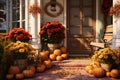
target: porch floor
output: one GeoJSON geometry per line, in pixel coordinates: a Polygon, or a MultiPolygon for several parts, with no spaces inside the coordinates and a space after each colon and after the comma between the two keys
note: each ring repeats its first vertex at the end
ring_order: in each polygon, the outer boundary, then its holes
{"type": "Polygon", "coordinates": [[[90,58],[81,58],[81,56],[78,60],[78,58],[63,60],[64,61],[53,61],[53,67],[49,69],[48,68],[45,72],[41,73],[36,73],[34,77],[33,78],[25,79],[23,80],[120,80],[120,79],[114,79],[105,77],[103,78],[97,78],[92,75],[88,74],[85,70],[86,69],[84,69],[87,64],[88,66],[90,62],[90,58]],[[67,72],[69,71],[73,72],[71,73],[67,72]]]}

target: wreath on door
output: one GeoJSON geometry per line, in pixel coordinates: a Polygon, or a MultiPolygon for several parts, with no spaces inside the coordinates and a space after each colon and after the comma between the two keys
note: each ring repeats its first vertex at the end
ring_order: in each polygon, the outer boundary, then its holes
{"type": "Polygon", "coordinates": [[[45,5],[44,9],[46,14],[52,17],[56,17],[60,15],[63,11],[63,7],[60,3],[56,2],[56,7],[60,8],[56,10],[59,10],[57,11],[52,12],[54,11],[50,11],[50,9],[51,3],[49,2],[45,5]]]}

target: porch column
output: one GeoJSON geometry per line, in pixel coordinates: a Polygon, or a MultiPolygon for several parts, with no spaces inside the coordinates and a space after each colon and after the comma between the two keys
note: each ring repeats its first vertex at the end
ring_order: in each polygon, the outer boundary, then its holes
{"type": "MultiPolygon", "coordinates": [[[[120,17],[117,17],[113,16],[113,39],[111,47],[114,48],[118,48],[120,45],[120,17]]],[[[119,1],[120,3],[120,0],[116,0],[113,0],[113,6],[116,2],[117,4],[117,1],[119,1]]]]}
{"type": "MultiPolygon", "coordinates": [[[[38,50],[40,49],[40,42],[39,44],[40,40],[39,42],[40,39],[38,34],[40,30],[39,26],[40,28],[40,14],[35,15],[29,14],[30,17],[29,20],[30,31],[32,35],[32,41],[31,42],[32,46],[38,50]]],[[[35,3],[36,2],[37,2],[39,6],[40,4],[40,0],[30,0],[30,2],[29,7],[35,3]]]]}

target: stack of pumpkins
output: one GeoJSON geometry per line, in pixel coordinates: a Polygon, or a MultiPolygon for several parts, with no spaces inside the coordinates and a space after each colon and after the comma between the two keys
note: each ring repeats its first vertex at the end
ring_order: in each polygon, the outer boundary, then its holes
{"type": "Polygon", "coordinates": [[[45,51],[39,52],[39,55],[42,61],[46,60],[57,61],[61,61],[68,58],[69,53],[68,53],[66,48],[64,47],[60,47],[62,48],[56,49],[52,52],[54,53],[49,53],[51,52],[47,50],[45,51]]]}
{"type": "Polygon", "coordinates": [[[95,62],[91,62],[90,64],[85,67],[86,72],[90,74],[91,75],[95,76],[96,77],[100,77],[98,78],[102,77],[106,77],[105,76],[107,77],[118,78],[120,77],[120,71],[117,69],[111,69],[110,71],[106,71],[102,68],[100,63],[96,61],[95,62]]]}
{"type": "Polygon", "coordinates": [[[53,51],[54,52],[49,55],[50,60],[55,61],[61,61],[67,59],[69,54],[66,49],[65,47],[61,47],[60,49],[56,49],[53,51]]]}
{"type": "Polygon", "coordinates": [[[19,67],[15,65],[11,65],[8,70],[8,73],[6,75],[6,79],[11,80],[15,80],[13,79],[17,80],[21,80],[25,78],[29,78],[33,77],[36,71],[35,66],[32,65],[30,66],[26,69],[22,71],[21,71],[19,67]]]}
{"type": "Polygon", "coordinates": [[[31,65],[27,66],[27,68],[21,71],[19,67],[15,65],[13,67],[13,65],[9,67],[8,72],[6,76],[7,79],[10,80],[16,79],[17,80],[21,80],[25,78],[30,78],[34,76],[36,72],[37,73],[44,72],[45,70],[50,69],[53,65],[52,66],[52,61],[62,61],[63,59],[67,59],[68,57],[68,53],[65,47],[61,47],[60,49],[55,49],[53,53],[49,53],[51,52],[47,50],[45,51],[39,52],[38,54],[38,58],[39,62],[35,65],[31,65]]]}
{"type": "Polygon", "coordinates": [[[19,67],[15,65],[14,66],[10,66],[10,68],[8,70],[8,74],[6,75],[6,79],[11,80],[15,79],[16,80],[21,80],[25,78],[29,78],[34,77],[35,73],[43,72],[47,69],[51,68],[52,66],[52,61],[48,60],[45,60],[44,62],[36,64],[37,65],[33,65],[27,66],[27,68],[22,71],[21,71],[19,67]]]}
{"type": "Polygon", "coordinates": [[[52,61],[61,61],[68,58],[68,53],[66,48],[64,47],[60,47],[62,48],[56,49],[52,52],[54,53],[50,53],[50,51],[47,51],[49,50],[39,52],[38,57],[39,58],[41,62],[37,65],[37,72],[43,72],[47,69],[51,68],[52,66],[52,61]]]}

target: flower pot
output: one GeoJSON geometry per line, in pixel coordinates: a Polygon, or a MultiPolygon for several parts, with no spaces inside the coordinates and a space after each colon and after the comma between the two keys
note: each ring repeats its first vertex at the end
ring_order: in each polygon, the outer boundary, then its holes
{"type": "Polygon", "coordinates": [[[49,43],[47,45],[50,51],[53,52],[55,49],[59,48],[59,44],[55,44],[49,43]]]}
{"type": "Polygon", "coordinates": [[[19,59],[15,60],[14,64],[18,66],[19,66],[20,70],[23,71],[27,66],[27,60],[25,59],[19,59]]]}
{"type": "Polygon", "coordinates": [[[106,71],[110,71],[112,67],[112,64],[101,63],[101,67],[106,71]]]}

